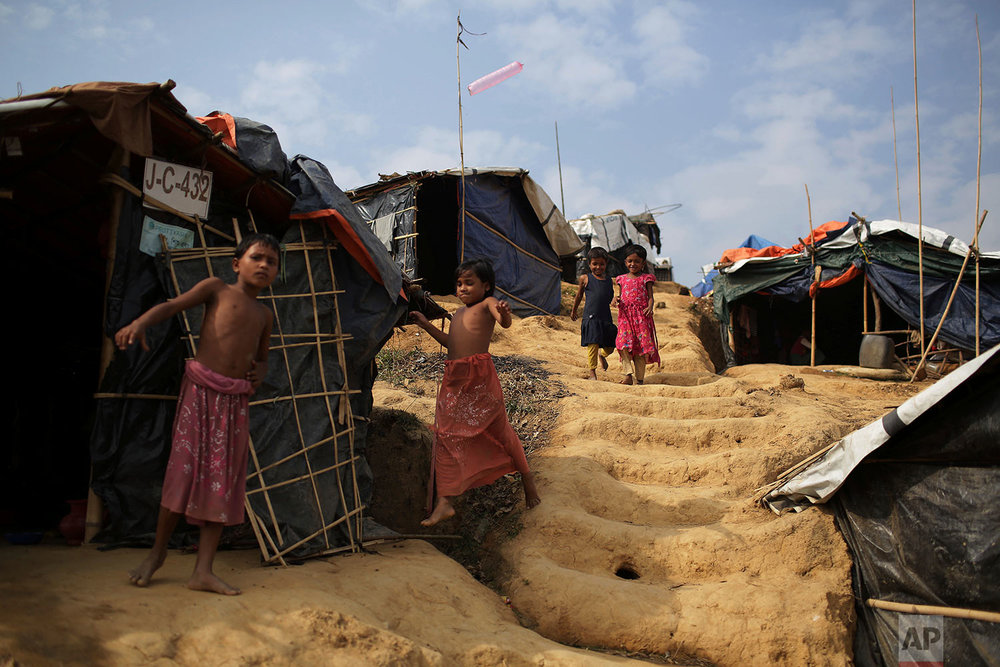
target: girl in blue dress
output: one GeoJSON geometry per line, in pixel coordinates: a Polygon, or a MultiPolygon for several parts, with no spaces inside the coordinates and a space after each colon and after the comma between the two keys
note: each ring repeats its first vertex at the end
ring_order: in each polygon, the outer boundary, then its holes
{"type": "Polygon", "coordinates": [[[590,273],[581,275],[575,301],[571,313],[571,320],[576,321],[580,302],[586,297],[581,326],[581,345],[588,348],[589,379],[597,380],[596,369],[599,362],[605,372],[608,368],[607,356],[614,351],[617,329],[612,319],[610,305],[614,296],[613,284],[606,274],[608,255],[604,248],[594,247],[588,253],[589,267],[590,273]]]}

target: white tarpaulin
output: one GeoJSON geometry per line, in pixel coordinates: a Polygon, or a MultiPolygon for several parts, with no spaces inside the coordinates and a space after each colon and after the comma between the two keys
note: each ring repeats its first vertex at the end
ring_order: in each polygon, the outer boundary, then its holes
{"type": "Polygon", "coordinates": [[[608,251],[616,250],[631,244],[640,245],[646,249],[648,259],[652,260],[655,254],[649,242],[644,235],[639,232],[626,215],[619,213],[611,213],[603,216],[589,215],[568,222],[578,235],[591,235],[591,247],[601,247],[608,251]]]}
{"type": "Polygon", "coordinates": [[[905,426],[911,423],[975,373],[983,364],[1000,351],[1000,344],[963,365],[884,416],[840,440],[818,459],[803,470],[795,474],[762,498],[762,503],[777,513],[791,510],[799,511],[813,504],[825,503],[841,486],[853,470],[866,456],[880,447],[905,426]]]}

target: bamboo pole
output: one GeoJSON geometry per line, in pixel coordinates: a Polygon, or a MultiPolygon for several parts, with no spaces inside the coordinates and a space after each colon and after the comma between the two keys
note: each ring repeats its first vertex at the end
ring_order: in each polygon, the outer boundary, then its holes
{"type": "Polygon", "coordinates": [[[881,330],[882,319],[881,314],[881,303],[877,293],[874,289],[872,292],[872,300],[875,313],[875,333],[882,333],[881,330]]]}
{"type": "Polygon", "coordinates": [[[459,263],[464,262],[465,195],[464,141],[463,131],[462,94],[460,67],[460,45],[464,46],[461,36],[464,29],[461,23],[459,14],[457,18],[456,60],[457,70],[458,94],[459,128],[460,166],[460,211],[458,235],[459,245],[459,263]]]}
{"type": "Polygon", "coordinates": [[[925,362],[928,353],[930,349],[934,344],[948,314],[954,298],[957,292],[970,258],[973,253],[973,248],[977,242],[979,233],[988,211],[984,210],[975,230],[975,233],[972,244],[967,252],[944,310],[941,316],[938,324],[926,349],[922,351],[920,360],[914,372],[914,378],[918,375],[925,362]]]}
{"type": "Polygon", "coordinates": [[[121,399],[139,399],[162,400],[168,400],[177,401],[178,395],[137,394],[133,393],[121,393],[99,392],[93,395],[93,398],[98,399],[120,398],[121,399]]]}
{"type": "Polygon", "coordinates": [[[891,112],[892,116],[893,140],[893,150],[896,182],[897,200],[898,220],[902,222],[899,178],[897,147],[895,118],[894,109],[894,97],[892,87],[890,87],[891,112]]]}
{"type": "Polygon", "coordinates": [[[917,78],[916,24],[916,0],[912,0],[913,50],[914,91],[915,109],[917,162],[918,229],[918,266],[919,288],[919,324],[920,346],[922,354],[926,348],[924,328],[925,319],[924,310],[923,255],[922,224],[922,190],[920,138],[919,112],[917,78]]]}
{"type": "Polygon", "coordinates": [[[563,180],[561,168],[561,158],[559,141],[558,130],[558,124],[555,120],[555,136],[557,152],[558,170],[559,170],[560,188],[562,211],[563,216],[565,217],[565,204],[563,186],[563,180]]]}
{"type": "Polygon", "coordinates": [[[819,284],[821,279],[822,267],[817,265],[814,268],[814,281],[816,288],[812,298],[811,317],[811,333],[810,366],[815,366],[816,334],[816,303],[819,291],[819,284]]]}
{"type": "MultiPolygon", "coordinates": [[[[111,212],[109,220],[109,229],[110,233],[107,243],[107,256],[104,292],[105,298],[109,290],[116,258],[117,240],[120,223],[120,219],[125,193],[120,189],[115,188],[112,192],[111,212]]],[[[88,482],[87,505],[85,523],[84,543],[89,543],[102,527],[104,510],[103,500],[93,490],[88,482]]],[[[100,388],[114,353],[114,345],[112,339],[105,335],[102,340],[97,384],[100,388]]],[[[117,145],[108,164],[115,173],[128,167],[132,153],[117,145]]],[[[107,319],[107,298],[102,305],[103,310],[101,322],[105,323],[107,319]]],[[[93,481],[93,469],[91,465],[90,480],[93,481]]]]}
{"type": "MultiPolygon", "coordinates": [[[[358,512],[355,524],[355,532],[357,536],[357,542],[352,538],[351,549],[353,553],[361,550],[359,545],[363,540],[363,518],[360,490],[357,483],[357,473],[355,449],[355,432],[353,411],[350,406],[349,393],[359,393],[358,390],[350,390],[348,377],[345,372],[342,388],[345,394],[339,401],[340,423],[347,424],[348,452],[351,468],[351,477],[353,484],[353,494],[354,505],[358,512]]],[[[336,306],[333,313],[334,333],[349,339],[349,335],[344,334],[339,311],[339,302],[335,299],[336,306]]],[[[327,251],[326,256],[331,278],[331,288],[337,290],[336,277],[331,254],[327,251]]],[[[346,369],[346,355],[342,344],[337,349],[338,361],[342,368],[346,369]]],[[[327,237],[327,228],[323,227],[324,240],[327,237]]]]}
{"type": "MultiPolygon", "coordinates": [[[[313,324],[317,354],[318,372],[322,388],[325,393],[329,391],[326,380],[325,367],[323,360],[323,348],[320,344],[320,324],[318,303],[316,297],[312,296],[311,300],[313,324]]],[[[310,291],[314,293],[316,286],[308,251],[304,251],[304,259],[310,291]]],[[[323,400],[326,406],[331,430],[336,436],[337,430],[329,395],[323,400]]],[[[311,480],[320,516],[324,516],[322,503],[314,477],[311,480]]],[[[341,480],[338,475],[337,485],[344,513],[348,512],[341,480]]],[[[335,466],[339,466],[339,456],[335,440],[333,445],[335,466]]],[[[323,537],[327,549],[330,549],[329,536],[325,530],[323,537]]],[[[350,542],[354,543],[354,536],[349,523],[347,524],[350,542]]],[[[305,239],[305,228],[300,220],[300,236],[305,239]]],[[[339,402],[343,404],[343,396],[339,402]]],[[[331,281],[334,279],[331,272],[331,281]]]]}
{"type": "Polygon", "coordinates": [[[868,606],[875,608],[909,614],[922,615],[935,615],[984,621],[996,623],[1000,623],[1000,613],[962,608],[901,603],[869,598],[867,602],[868,606]]]}
{"type": "MultiPolygon", "coordinates": [[[[981,180],[982,136],[983,91],[982,84],[982,52],[978,21],[978,15],[975,20],[978,52],[979,74],[978,139],[976,195],[976,214],[974,220],[979,220],[981,180]]],[[[974,239],[972,249],[975,255],[975,351],[977,357],[980,353],[980,262],[977,235],[974,239]]]]}
{"type": "Polygon", "coordinates": [[[863,278],[863,321],[862,334],[868,330],[868,283],[867,274],[863,278]]]}
{"type": "Polygon", "coordinates": [[[170,213],[175,216],[194,225],[204,225],[205,228],[225,239],[231,241],[235,240],[233,236],[214,227],[203,223],[195,216],[191,216],[180,211],[168,205],[149,195],[144,195],[142,191],[118,175],[113,173],[109,173],[99,177],[98,182],[108,184],[112,184],[121,188],[157,208],[170,213]]]}
{"type": "Polygon", "coordinates": [[[819,289],[818,285],[821,268],[816,267],[815,252],[815,244],[814,231],[811,212],[811,199],[808,189],[808,185],[804,184],[807,200],[808,216],[810,231],[809,241],[812,249],[806,248],[809,252],[815,282],[818,284],[811,298],[811,334],[810,357],[810,366],[815,367],[816,333],[816,300],[819,289]]]}

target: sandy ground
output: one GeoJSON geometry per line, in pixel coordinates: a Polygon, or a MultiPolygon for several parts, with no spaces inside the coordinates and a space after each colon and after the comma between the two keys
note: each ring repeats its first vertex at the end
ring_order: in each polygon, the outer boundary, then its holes
{"type": "MultiPolygon", "coordinates": [[[[815,510],[779,517],[752,505],[752,492],[804,457],[902,402],[920,387],[849,377],[830,366],[814,369],[769,365],[740,367],[718,376],[697,336],[698,322],[689,298],[657,291],[655,317],[663,362],[643,386],[622,386],[616,363],[595,382],[586,381],[585,352],[579,345],[579,324],[566,317],[530,317],[495,335],[492,352],[538,357],[571,394],[562,400],[550,444],[531,457],[544,503],[521,516],[522,530],[500,545],[503,596],[484,586],[426,542],[414,540],[378,545],[372,553],[328,558],[286,568],[260,567],[255,551],[220,552],[218,574],[245,590],[235,599],[191,592],[183,587],[195,557],[173,553],[148,590],[127,585],[126,572],[143,554],[133,550],[102,552],[50,543],[29,547],[0,546],[0,665],[99,664],[258,664],[571,665],[625,662],[621,658],[568,645],[640,651],[684,664],[844,664],[850,660],[854,618],[848,552],[827,511],[815,510]]],[[[433,392],[395,389],[376,383],[376,404],[408,411],[428,424],[433,418],[433,392]]],[[[439,349],[427,336],[399,334],[389,345],[439,349]]]]}

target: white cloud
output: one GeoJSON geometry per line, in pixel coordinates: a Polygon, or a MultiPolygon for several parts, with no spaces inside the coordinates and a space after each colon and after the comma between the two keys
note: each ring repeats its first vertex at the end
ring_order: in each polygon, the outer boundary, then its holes
{"type": "Polygon", "coordinates": [[[11,17],[14,13],[14,9],[9,6],[5,4],[0,4],[0,23],[5,23],[9,17],[11,17]]]}
{"type": "Polygon", "coordinates": [[[672,2],[664,5],[654,7],[635,19],[633,30],[638,38],[639,57],[647,79],[655,83],[689,82],[699,80],[708,69],[708,58],[686,42],[688,30],[684,20],[693,15],[696,11],[692,5],[682,2],[672,2]]]}
{"type": "MultiPolygon", "coordinates": [[[[457,168],[460,163],[460,156],[457,130],[434,127],[424,127],[419,129],[412,144],[394,147],[372,157],[374,168],[383,173],[446,169],[457,168]]],[[[509,137],[493,130],[465,131],[463,141],[466,167],[525,167],[525,161],[540,153],[545,148],[517,137],[509,137]]]]}
{"type": "Polygon", "coordinates": [[[779,41],[774,44],[767,55],[761,55],[756,64],[761,68],[784,76],[799,75],[814,81],[846,80],[855,77],[862,76],[871,71],[873,62],[883,63],[897,61],[909,53],[900,34],[887,32],[882,25],[866,22],[862,19],[847,21],[838,18],[816,20],[803,26],[799,37],[793,41],[779,41]]]}
{"type": "Polygon", "coordinates": [[[525,65],[524,71],[520,76],[531,81],[549,97],[558,99],[561,104],[583,104],[604,108],[616,108],[630,101],[637,93],[637,84],[628,77],[625,65],[626,48],[599,22],[589,23],[548,14],[542,14],[523,24],[504,23],[496,32],[501,40],[511,44],[511,49],[525,65]]]}
{"type": "Polygon", "coordinates": [[[24,15],[26,24],[28,28],[36,30],[42,30],[50,26],[55,15],[55,11],[47,6],[37,4],[33,4],[26,8],[24,15]]]}
{"type": "MultiPolygon", "coordinates": [[[[274,62],[259,62],[254,66],[251,79],[240,94],[240,109],[237,113],[269,125],[276,131],[287,153],[292,146],[309,143],[322,144],[325,139],[328,123],[323,112],[323,88],[318,78],[324,73],[322,65],[302,60],[290,60],[274,62]]],[[[291,148],[291,153],[298,152],[291,148]]]]}

